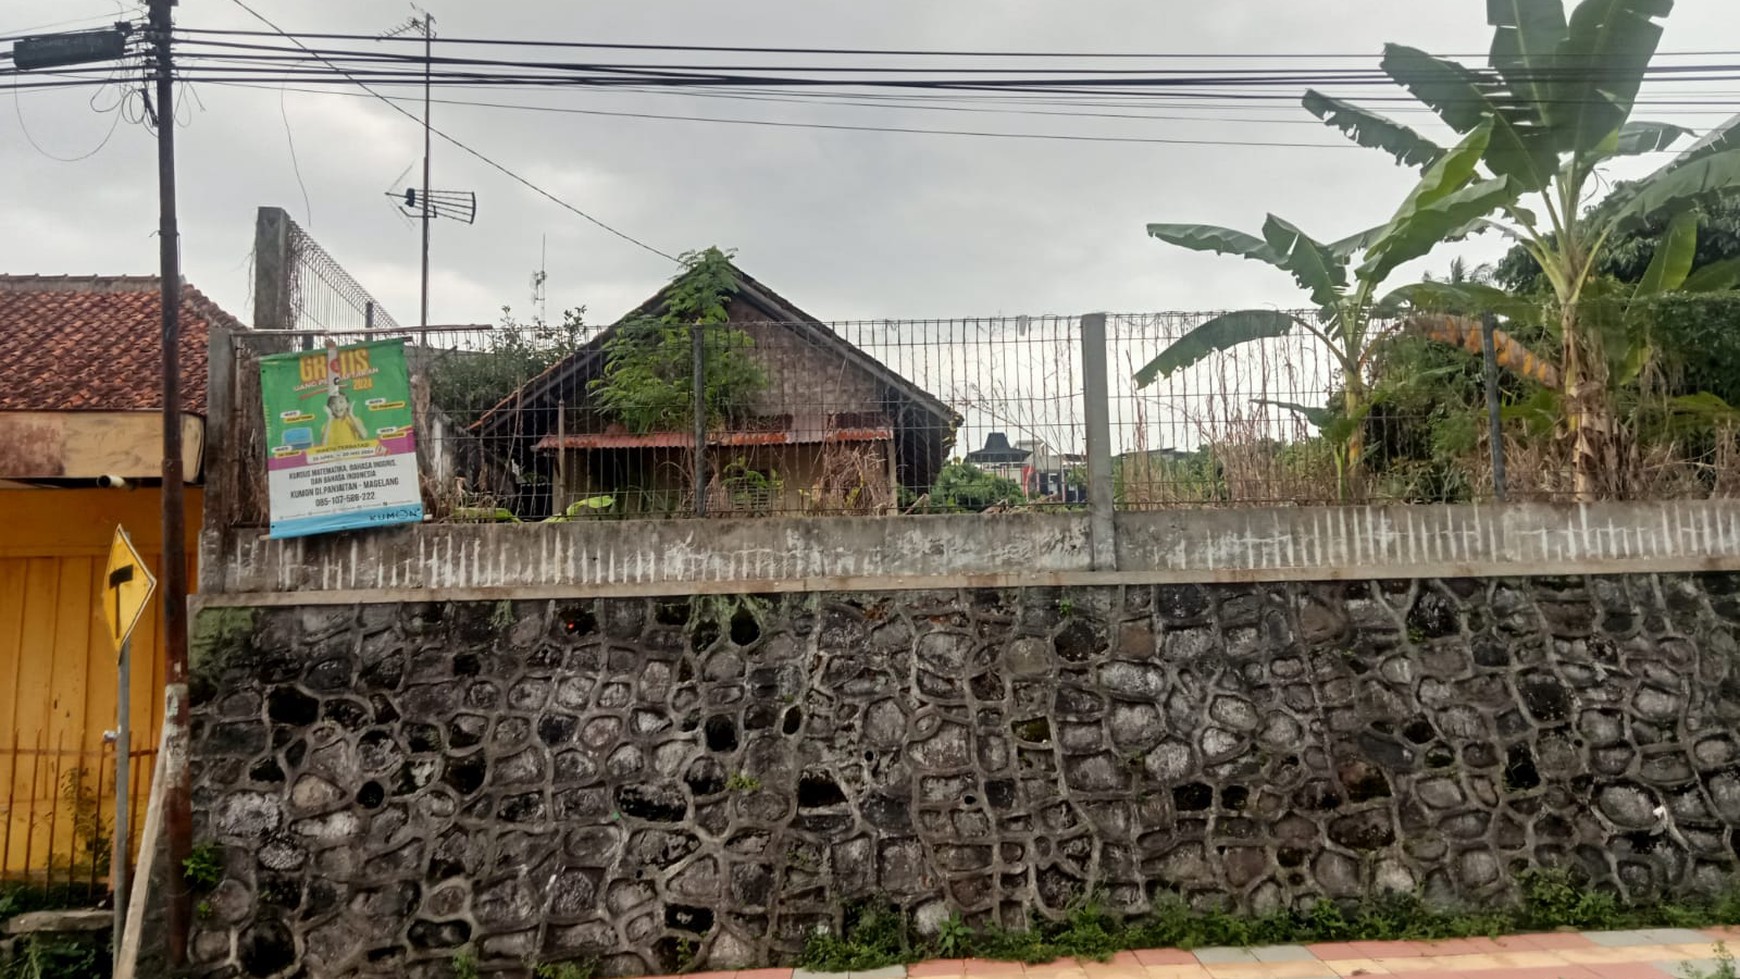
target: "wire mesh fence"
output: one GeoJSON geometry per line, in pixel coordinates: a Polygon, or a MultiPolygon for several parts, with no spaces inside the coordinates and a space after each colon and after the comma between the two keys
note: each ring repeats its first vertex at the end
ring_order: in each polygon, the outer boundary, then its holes
{"type": "MultiPolygon", "coordinates": [[[[412,328],[237,337],[238,411],[258,412],[258,356],[276,350],[396,336],[405,338],[418,424],[425,510],[433,519],[507,521],[781,514],[857,515],[1083,507],[1090,496],[1086,403],[1094,387],[1084,371],[1082,322],[1074,316],[836,322],[744,320],[696,326],[633,318],[601,331],[570,322],[421,331],[412,328]]],[[[1468,502],[1495,498],[1494,438],[1503,450],[1511,500],[1568,500],[1574,484],[1557,396],[1524,369],[1494,375],[1491,403],[1477,320],[1459,320],[1431,335],[1391,322],[1373,323],[1373,333],[1390,338],[1361,363],[1352,391],[1344,363],[1310,331],[1299,330],[1211,354],[1143,385],[1135,379],[1145,364],[1212,316],[1209,312],[1111,315],[1107,321],[1109,452],[1115,506],[1132,509],[1392,502],[1468,502]]],[[[1733,430],[1712,421],[1706,433],[1664,445],[1630,444],[1640,498],[1693,497],[1732,492],[1733,430]]],[[[264,482],[240,489],[257,523],[264,520],[264,482]]]]}
{"type": "Polygon", "coordinates": [[[124,852],[129,863],[136,861],[146,800],[149,794],[156,752],[154,748],[129,752],[129,797],[118,801],[115,790],[116,755],[112,745],[97,750],[66,746],[63,738],[50,745],[40,733],[34,736],[15,733],[10,745],[0,746],[0,801],[5,810],[4,835],[0,839],[0,887],[27,887],[52,892],[56,901],[96,902],[109,895],[110,875],[116,853],[117,808],[126,807],[128,835],[124,852]]]}
{"type": "Polygon", "coordinates": [[[399,325],[380,303],[358,282],[314,238],[287,218],[291,291],[288,297],[290,329],[304,331],[324,331],[396,329],[399,325]]]}

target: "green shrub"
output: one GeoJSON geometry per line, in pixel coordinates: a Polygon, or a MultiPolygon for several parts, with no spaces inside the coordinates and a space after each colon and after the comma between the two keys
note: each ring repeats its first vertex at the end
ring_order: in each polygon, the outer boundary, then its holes
{"type": "MultiPolygon", "coordinates": [[[[884,903],[849,908],[843,933],[814,932],[806,942],[799,964],[815,971],[865,970],[932,957],[973,957],[1038,964],[1064,956],[1101,961],[1123,949],[1208,947],[1367,940],[1439,940],[1568,927],[1592,929],[1740,923],[1740,881],[1713,899],[1684,903],[1649,900],[1626,905],[1609,893],[1593,889],[1566,869],[1550,868],[1525,871],[1517,877],[1517,903],[1490,903],[1477,907],[1433,906],[1416,893],[1386,894],[1353,901],[1321,900],[1309,906],[1254,915],[1219,908],[1195,909],[1176,896],[1158,895],[1148,915],[1124,921],[1091,895],[1079,901],[1061,921],[1029,920],[1024,928],[992,927],[976,931],[954,915],[926,940],[913,935],[906,915],[884,903]]],[[[1687,979],[1738,979],[1721,973],[1687,979]]]]}
{"type": "Polygon", "coordinates": [[[20,939],[14,958],[0,969],[2,979],[107,979],[112,971],[108,932],[87,936],[49,935],[28,935],[20,939]]]}

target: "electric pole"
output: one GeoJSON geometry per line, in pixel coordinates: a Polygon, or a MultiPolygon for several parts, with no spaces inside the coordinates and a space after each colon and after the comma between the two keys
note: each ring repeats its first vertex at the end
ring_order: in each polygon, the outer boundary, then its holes
{"type": "Polygon", "coordinates": [[[191,906],[182,868],[191,848],[191,782],[187,759],[189,747],[187,580],[179,342],[180,279],[174,143],[175,123],[172,47],[172,8],[177,0],[149,0],[149,25],[154,56],[160,219],[162,383],[162,606],[166,668],[166,721],[169,749],[165,772],[164,814],[167,843],[167,945],[172,966],[185,964],[191,906]]]}
{"type": "MultiPolygon", "coordinates": [[[[422,11],[421,25],[424,33],[425,48],[424,149],[422,176],[421,223],[422,244],[421,273],[421,303],[420,326],[427,327],[429,320],[429,271],[431,208],[430,200],[432,148],[431,133],[432,43],[434,34],[433,17],[426,11],[422,11]]],[[[425,334],[421,342],[428,343],[425,334]]]]}
{"type": "MultiPolygon", "coordinates": [[[[158,157],[161,336],[162,459],[161,470],[161,600],[166,671],[164,749],[158,763],[161,776],[167,867],[167,945],[172,967],[185,965],[191,916],[191,897],[182,872],[191,848],[191,790],[189,750],[187,571],[180,362],[180,306],[181,292],[175,170],[175,113],[172,47],[172,9],[178,0],[149,0],[146,38],[149,46],[144,93],[147,116],[156,130],[158,157]]],[[[114,28],[21,38],[11,52],[18,70],[37,70],[122,58],[132,25],[118,22],[114,28]]],[[[126,836],[119,834],[120,863],[125,863],[126,836]]],[[[129,899],[117,890],[115,897],[118,906],[129,899]]],[[[145,839],[144,847],[156,847],[156,839],[145,839]]],[[[124,755],[117,760],[123,771],[128,762],[124,755]]],[[[133,934],[144,924],[135,920],[133,934]]]]}
{"type": "MultiPolygon", "coordinates": [[[[434,35],[434,17],[427,11],[412,4],[418,15],[381,36],[385,38],[394,38],[416,30],[421,32],[425,41],[423,126],[424,132],[421,191],[409,188],[404,195],[407,208],[416,207],[421,225],[420,326],[427,327],[429,320],[429,271],[431,220],[439,215],[431,197],[432,143],[431,113],[432,97],[432,43],[434,35]]],[[[427,345],[427,333],[422,333],[418,342],[427,345]]]]}

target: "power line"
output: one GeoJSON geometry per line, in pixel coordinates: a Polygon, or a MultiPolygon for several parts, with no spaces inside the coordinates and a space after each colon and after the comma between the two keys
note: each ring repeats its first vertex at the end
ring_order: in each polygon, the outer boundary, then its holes
{"type": "MultiPolygon", "coordinates": [[[[542,196],[610,233],[643,249],[680,265],[680,259],[611,226],[542,188],[440,129],[429,126],[429,130],[451,144],[542,196]]],[[[300,46],[300,42],[286,33],[270,20],[256,11],[243,0],[231,0],[239,7],[278,33],[300,46]]],[[[401,114],[422,125],[415,115],[385,96],[358,82],[364,90],[401,114]]]]}
{"type": "MultiPolygon", "coordinates": [[[[1003,132],[745,119],[521,104],[452,99],[435,99],[436,104],[471,107],[652,120],[691,122],[814,130],[1011,139],[1047,140],[1051,141],[1167,145],[1328,149],[1364,149],[1353,142],[1307,142],[1205,139],[1077,134],[1003,132]]],[[[288,90],[305,94],[362,97],[366,94],[332,89],[292,88],[288,90]]],[[[219,82],[224,86],[267,90],[268,86],[246,82],[219,82]]],[[[384,101],[394,102],[390,96],[366,93],[384,101]]],[[[1660,150],[1651,152],[1670,155],[1678,151],[1660,150]]]]}
{"type": "MultiPolygon", "coordinates": [[[[420,79],[427,65],[449,66],[438,73],[444,79],[605,84],[628,76],[649,84],[702,85],[742,82],[788,86],[841,85],[943,87],[955,86],[999,88],[1040,84],[1074,88],[1116,84],[1161,87],[1267,86],[1393,84],[1382,71],[1314,70],[1278,72],[1268,69],[1194,69],[1188,72],[1151,69],[1059,68],[920,68],[907,66],[735,65],[653,64],[528,61],[490,58],[420,57],[379,52],[304,49],[305,55],[274,45],[234,45],[250,54],[188,52],[186,57],[225,66],[227,70],[275,70],[307,76],[311,70],[297,67],[314,59],[336,70],[340,61],[351,65],[349,75],[366,74],[384,81],[407,77],[413,68],[420,79]],[[519,74],[458,70],[463,69],[512,69],[519,74]],[[922,73],[944,76],[914,79],[898,78],[922,73]],[[980,77],[1018,73],[1016,78],[980,77]]],[[[1650,67],[1644,79],[1659,81],[1725,81],[1739,79],[1740,65],[1728,63],[1650,67]]],[[[1582,66],[1574,70],[1531,72],[1529,77],[1544,81],[1596,80],[1620,77],[1614,72],[1582,66]]]]}
{"type": "MultiPolygon", "coordinates": [[[[443,37],[441,43],[448,44],[643,51],[929,57],[1003,57],[1029,59],[1187,59],[1218,60],[1371,59],[1377,56],[1368,53],[1334,54],[1283,52],[1222,53],[1061,52],[794,47],[740,46],[556,41],[531,39],[443,37]]],[[[383,39],[368,35],[341,33],[299,32],[293,35],[277,29],[276,34],[289,38],[366,41],[403,39],[383,39]]],[[[271,37],[272,33],[256,31],[178,28],[178,33],[193,35],[271,37]]],[[[1688,51],[1684,52],[1658,52],[1658,57],[1738,55],[1740,51],[1688,51]]],[[[1487,57],[1487,52],[1450,54],[1443,57],[1487,57]]]]}
{"type": "MultiPolygon", "coordinates": [[[[1168,97],[1179,98],[1293,102],[1297,92],[1270,94],[1221,90],[1173,89],[1166,80],[1128,79],[1114,83],[1135,89],[1096,87],[1110,84],[1102,79],[1029,81],[1011,80],[957,82],[931,79],[916,81],[872,81],[754,76],[673,79],[654,76],[563,77],[449,72],[433,75],[433,83],[445,88],[557,88],[602,89],[640,87],[695,88],[733,88],[748,84],[818,90],[830,87],[865,87],[977,93],[984,92],[1061,95],[1066,94],[1139,97],[1162,91],[1168,97]]],[[[182,76],[190,81],[222,82],[249,81],[274,83],[385,85],[424,84],[420,72],[371,72],[336,69],[336,74],[318,69],[281,69],[243,66],[184,72],[182,76]]],[[[1641,100],[1636,104],[1662,106],[1733,106],[1732,98],[1709,100],[1675,98],[1662,100],[1641,100]]],[[[1419,104],[1410,96],[1354,95],[1356,102],[1419,104]]],[[[1566,106],[1593,104],[1592,99],[1553,99],[1543,104],[1566,106]]],[[[1735,74],[1699,79],[1703,81],[1740,81],[1740,67],[1735,74]]]]}
{"type": "MultiPolygon", "coordinates": [[[[15,114],[21,131],[29,145],[40,154],[56,162],[65,163],[79,162],[93,157],[107,146],[117,131],[123,115],[124,100],[118,102],[108,111],[112,112],[114,117],[108,130],[94,148],[84,153],[71,156],[64,156],[51,152],[39,144],[31,132],[24,116],[20,93],[14,89],[13,96],[15,114]]],[[[96,101],[102,92],[93,93],[90,101],[92,108],[96,108],[96,101]]]]}
{"type": "MultiPolygon", "coordinates": [[[[1261,118],[1199,115],[1181,116],[1080,112],[1047,112],[994,107],[1000,105],[1034,105],[1067,107],[1193,110],[1205,112],[1266,111],[1268,106],[1197,101],[1169,102],[1163,97],[1151,97],[1138,101],[1112,101],[1085,99],[1039,98],[985,94],[940,95],[919,93],[840,93],[768,90],[745,87],[740,89],[696,91],[627,87],[621,90],[642,94],[779,103],[913,109],[955,109],[985,113],[1147,119],[1166,121],[1200,121],[1325,126],[1319,118],[1261,118]]],[[[1393,113],[1405,111],[1435,116],[1434,110],[1422,104],[1412,107],[1403,106],[1387,110],[1393,113]]],[[[1709,110],[1690,113],[1732,115],[1729,110],[1709,110]]],[[[1287,95],[1289,105],[1297,109],[1297,102],[1287,95]]],[[[1640,100],[1639,105],[1655,104],[1640,100]]],[[[1687,93],[1720,95],[1725,93],[1687,93]]]]}
{"type": "MultiPolygon", "coordinates": [[[[421,66],[427,64],[577,72],[619,73],[644,72],[673,77],[716,77],[723,72],[804,72],[831,75],[914,75],[924,73],[968,76],[1009,73],[1031,76],[1148,76],[1173,84],[1288,84],[1304,81],[1393,83],[1393,78],[1381,68],[1303,68],[1280,72],[1272,68],[1197,68],[1015,67],[1011,66],[975,67],[843,64],[839,65],[781,64],[702,64],[678,63],[541,61],[519,59],[440,56],[425,57],[391,52],[301,48],[302,53],[277,45],[236,44],[193,41],[187,43],[215,48],[213,52],[191,49],[186,56],[211,60],[305,62],[314,58],[331,65],[335,60],[380,65],[421,66]]],[[[1580,63],[1576,66],[1523,72],[1511,77],[1546,81],[1630,78],[1633,73],[1603,68],[1600,64],[1580,63]]],[[[1702,73],[1736,71],[1740,65],[1725,62],[1675,65],[1650,64],[1639,75],[1646,80],[1690,76],[1702,73]]]]}
{"type": "MultiPolygon", "coordinates": [[[[1075,78],[911,79],[845,79],[777,75],[701,74],[665,71],[650,72],[609,69],[590,74],[561,74],[446,71],[431,73],[433,81],[445,87],[558,87],[603,89],[632,87],[701,88],[734,88],[751,85],[801,90],[876,88],[957,92],[1148,97],[1158,92],[1177,98],[1210,98],[1251,101],[1294,98],[1293,93],[1277,94],[1230,90],[1282,85],[1292,87],[1311,82],[1330,86],[1335,80],[1320,76],[1273,76],[1262,78],[1207,79],[1198,77],[1075,78]]],[[[321,56],[322,67],[262,66],[244,60],[238,65],[215,57],[203,68],[185,73],[190,80],[219,82],[252,81],[374,85],[424,84],[423,71],[345,68],[321,56]]],[[[1740,81],[1740,65],[1730,66],[1695,66],[1704,72],[1725,72],[1680,78],[1685,81],[1740,81]]],[[[1731,102],[1676,98],[1639,104],[1728,106],[1731,102]]],[[[1411,95],[1369,95],[1363,101],[1419,104],[1411,95]]],[[[1595,99],[1554,99],[1549,105],[1582,105],[1595,99]]]]}
{"type": "MultiPolygon", "coordinates": [[[[1052,105],[1118,105],[1114,103],[1084,101],[1084,97],[1140,99],[1151,104],[1156,97],[1182,101],[1170,103],[1173,108],[1193,108],[1191,101],[1219,111],[1296,104],[1297,94],[1230,91],[1224,87],[1213,91],[1166,89],[1159,91],[1061,87],[1054,83],[989,86],[976,83],[891,83],[886,86],[904,92],[900,95],[827,90],[878,84],[847,81],[795,80],[814,83],[814,87],[774,89],[795,99],[848,95],[856,99],[896,98],[968,101],[1052,95],[1052,105]]],[[[503,89],[508,87],[573,88],[702,95],[709,91],[742,92],[759,85],[778,83],[779,79],[756,78],[743,85],[729,79],[703,79],[705,89],[690,88],[686,81],[639,77],[574,79],[476,74],[441,77],[443,88],[503,89]]],[[[421,73],[370,74],[330,65],[331,70],[313,69],[274,74],[271,69],[246,67],[183,73],[186,80],[216,83],[321,84],[356,84],[374,93],[371,84],[421,83],[421,73]]],[[[1634,105],[1674,111],[1695,111],[1696,107],[1711,107],[1711,114],[1730,115],[1736,97],[1722,91],[1707,99],[1684,97],[1637,100],[1634,105]]],[[[1389,104],[1388,110],[1428,114],[1433,111],[1410,96],[1398,95],[1352,94],[1354,101],[1389,104]]],[[[67,87],[104,83],[104,79],[72,72],[62,72],[63,80],[0,85],[0,90],[67,87]]],[[[21,77],[21,72],[0,70],[0,78],[21,77]]],[[[1582,104],[1582,100],[1556,100],[1551,104],[1582,104]]],[[[1026,98],[1029,103],[1048,104],[1042,99],[1026,98]]]]}

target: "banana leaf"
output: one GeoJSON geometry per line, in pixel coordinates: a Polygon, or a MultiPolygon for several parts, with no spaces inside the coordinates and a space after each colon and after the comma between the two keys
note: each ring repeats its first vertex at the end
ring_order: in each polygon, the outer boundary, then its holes
{"type": "Polygon", "coordinates": [[[1157,378],[1169,376],[1214,354],[1248,342],[1282,336],[1289,332],[1299,321],[1292,315],[1272,310],[1246,310],[1229,313],[1208,320],[1178,339],[1136,373],[1134,382],[1138,388],[1145,388],[1157,378]]]}

